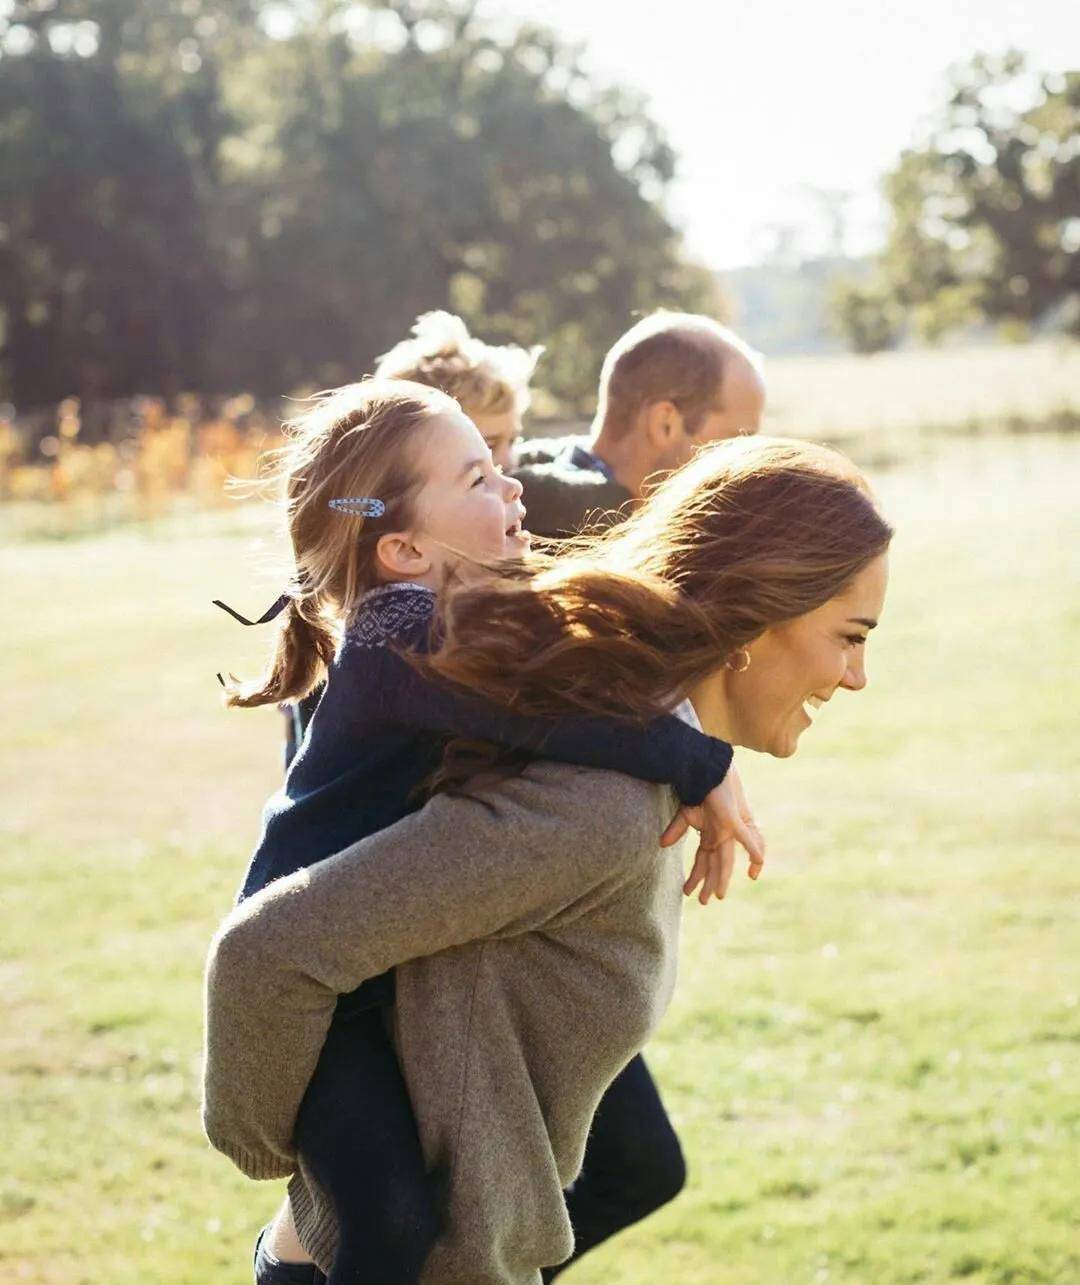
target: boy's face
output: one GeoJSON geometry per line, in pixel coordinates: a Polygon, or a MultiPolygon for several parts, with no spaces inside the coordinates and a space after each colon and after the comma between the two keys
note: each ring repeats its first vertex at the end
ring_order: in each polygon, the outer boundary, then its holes
{"type": "Polygon", "coordinates": [[[516,409],[496,414],[482,415],[470,412],[470,416],[490,450],[495,465],[505,471],[513,467],[515,446],[522,436],[522,422],[520,413],[516,409]]]}

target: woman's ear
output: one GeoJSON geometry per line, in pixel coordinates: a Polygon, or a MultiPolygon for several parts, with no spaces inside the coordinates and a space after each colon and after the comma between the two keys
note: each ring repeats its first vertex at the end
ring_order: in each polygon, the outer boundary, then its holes
{"type": "Polygon", "coordinates": [[[432,564],[430,555],[414,543],[410,532],[394,532],[380,536],[376,546],[376,558],[383,573],[393,578],[410,579],[427,574],[431,569],[432,564]]]}

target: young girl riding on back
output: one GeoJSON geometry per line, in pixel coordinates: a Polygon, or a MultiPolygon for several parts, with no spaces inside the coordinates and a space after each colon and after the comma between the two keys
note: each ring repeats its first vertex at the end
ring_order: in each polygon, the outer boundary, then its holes
{"type": "MultiPolygon", "coordinates": [[[[671,784],[703,838],[686,892],[702,884],[701,901],[727,888],[737,838],[750,854],[752,877],[761,869],[762,849],[731,764],[731,748],[670,715],[647,724],[590,718],[557,721],[524,717],[422,675],[407,654],[427,651],[437,624],[437,591],[448,577],[498,574],[498,565],[528,555],[520,484],[502,475],[477,429],[452,398],[432,388],[402,381],[367,380],[324,396],[292,426],[292,442],[282,464],[295,566],[294,580],[270,613],[281,616],[273,658],[260,681],[229,687],[229,705],[251,706],[297,700],[325,679],[325,687],[283,787],[266,804],[261,835],[241,890],[241,901],[284,875],[331,856],[421,806],[423,786],[440,767],[448,739],[461,737],[671,784]]],[[[393,1003],[393,977],[387,974],[342,997],[295,1126],[296,1161],[307,1182],[326,1192],[341,1230],[302,1247],[292,1238],[289,1202],[255,1247],[257,1285],[323,1281],[309,1254],[328,1265],[331,1285],[417,1282],[438,1228],[438,1175],[427,1173],[409,1101],[387,1029],[386,1007],[393,1003]]],[[[294,1181],[289,1196],[307,1200],[308,1185],[294,1181]]]]}

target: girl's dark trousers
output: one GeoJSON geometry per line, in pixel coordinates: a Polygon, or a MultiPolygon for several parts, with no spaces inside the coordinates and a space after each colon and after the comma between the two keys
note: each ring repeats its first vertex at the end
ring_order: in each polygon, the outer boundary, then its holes
{"type": "MultiPolygon", "coordinates": [[[[339,1228],[339,1248],[326,1285],[416,1285],[438,1230],[436,1192],[425,1168],[413,1111],[380,1009],[372,1008],[334,1018],[297,1120],[296,1145],[334,1208],[339,1228]]],[[[595,1116],[587,1144],[582,1173],[567,1193],[567,1205],[575,1236],[575,1251],[570,1261],[543,1271],[543,1281],[550,1281],[585,1252],[675,1198],[686,1181],[681,1147],[641,1055],[634,1058],[608,1089],[595,1116]]],[[[311,1267],[312,1285],[325,1279],[311,1267]]]]}
{"type": "Polygon", "coordinates": [[[299,1110],[295,1145],[333,1206],[339,1229],[339,1248],[327,1280],[329,1285],[415,1285],[438,1230],[435,1194],[426,1172],[413,1111],[380,1008],[367,1008],[344,1015],[339,1011],[331,1025],[316,1070],[299,1110]]]}

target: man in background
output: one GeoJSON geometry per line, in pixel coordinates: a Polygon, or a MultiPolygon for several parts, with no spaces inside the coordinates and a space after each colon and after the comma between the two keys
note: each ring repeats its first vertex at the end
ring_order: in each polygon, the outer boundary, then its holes
{"type": "Polygon", "coordinates": [[[627,512],[645,494],[649,477],[681,467],[701,445],[723,438],[758,432],[766,401],[761,357],[730,330],[704,315],[657,312],[637,323],[613,345],[602,365],[596,414],[588,436],[533,441],[520,446],[512,473],[523,484],[527,529],[540,536],[566,536],[579,530],[593,513],[627,512]]]}

